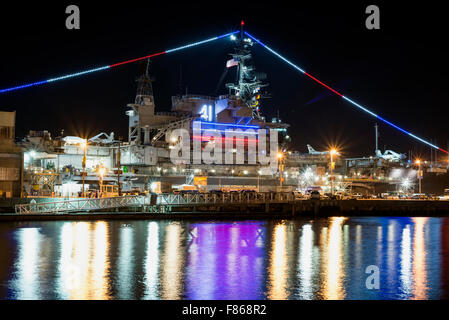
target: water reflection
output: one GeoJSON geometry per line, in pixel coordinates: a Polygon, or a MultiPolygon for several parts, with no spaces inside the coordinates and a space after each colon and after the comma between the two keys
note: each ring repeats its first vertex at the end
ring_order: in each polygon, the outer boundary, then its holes
{"type": "Polygon", "coordinates": [[[287,251],[286,246],[286,230],[287,228],[285,224],[279,224],[274,227],[274,234],[272,246],[273,246],[271,255],[270,259],[269,276],[269,281],[270,285],[269,287],[268,298],[278,300],[286,299],[287,296],[286,287],[287,251]]]}
{"type": "Polygon", "coordinates": [[[42,298],[39,294],[39,276],[35,268],[40,265],[39,256],[39,252],[41,241],[41,237],[38,228],[27,228],[20,230],[19,239],[20,246],[19,249],[19,254],[16,269],[17,267],[18,272],[16,276],[17,281],[15,285],[18,289],[17,295],[17,299],[35,300],[42,298]]]}
{"type": "Polygon", "coordinates": [[[162,299],[167,300],[179,299],[181,295],[180,289],[182,280],[181,265],[183,258],[183,252],[181,252],[181,245],[180,240],[181,226],[177,223],[175,224],[171,224],[166,227],[165,246],[165,253],[163,261],[162,278],[162,299]]]}
{"type": "Polygon", "coordinates": [[[411,268],[412,268],[412,259],[411,236],[410,225],[407,224],[405,228],[402,230],[401,251],[401,259],[400,266],[401,278],[402,290],[404,294],[403,298],[410,298],[413,282],[413,276],[411,268]]]}
{"type": "Polygon", "coordinates": [[[313,298],[313,289],[312,278],[314,270],[313,265],[313,242],[314,238],[311,224],[307,224],[302,227],[302,232],[300,242],[299,262],[298,266],[300,283],[299,298],[309,300],[313,298]]]}
{"type": "Polygon", "coordinates": [[[335,300],[344,298],[344,292],[342,284],[343,270],[342,262],[343,258],[342,253],[342,225],[346,218],[342,217],[331,217],[330,224],[326,239],[325,239],[322,253],[324,257],[322,274],[324,275],[323,287],[323,295],[325,299],[335,300]]]}
{"type": "Polygon", "coordinates": [[[263,222],[255,222],[238,224],[230,222],[230,223],[201,223],[190,225],[191,231],[189,237],[189,241],[186,276],[186,299],[232,299],[238,296],[242,296],[246,299],[258,299],[262,296],[263,262],[263,250],[266,245],[263,222]]]}
{"type": "Polygon", "coordinates": [[[154,222],[148,222],[148,232],[146,244],[146,252],[144,264],[145,276],[144,275],[145,290],[144,299],[154,299],[158,298],[157,281],[159,265],[159,227],[158,223],[154,222]]]}
{"type": "Polygon", "coordinates": [[[428,291],[427,283],[426,260],[425,242],[424,227],[428,219],[429,218],[424,218],[412,218],[415,224],[414,229],[413,254],[413,274],[415,283],[413,293],[413,299],[427,299],[427,289],[428,291]]]}
{"type": "Polygon", "coordinates": [[[108,224],[105,222],[96,222],[94,226],[94,232],[93,236],[94,246],[92,251],[92,255],[90,258],[93,263],[89,266],[92,268],[89,273],[93,275],[93,279],[89,279],[92,284],[90,288],[89,296],[91,299],[102,300],[109,298],[108,291],[108,283],[106,278],[109,266],[108,255],[107,257],[109,244],[108,237],[108,224]]]}
{"type": "Polygon", "coordinates": [[[395,265],[396,247],[395,237],[396,225],[396,221],[392,220],[390,220],[387,229],[387,252],[382,254],[386,257],[387,263],[387,271],[388,269],[387,275],[389,283],[394,283],[395,279],[396,271],[395,265]]]}
{"type": "Polygon", "coordinates": [[[73,246],[74,243],[73,238],[73,224],[67,223],[62,226],[60,234],[60,255],[58,273],[58,286],[59,298],[64,299],[70,299],[69,289],[79,284],[79,279],[78,268],[72,264],[73,246]]]}
{"type": "Polygon", "coordinates": [[[104,222],[97,222],[93,224],[86,222],[76,222],[72,223],[65,223],[61,226],[59,258],[58,260],[59,266],[57,273],[57,279],[58,297],[62,299],[98,299],[102,300],[110,298],[109,293],[109,283],[107,278],[109,266],[108,254],[109,252],[108,223],[104,222]]]}
{"type": "Polygon", "coordinates": [[[310,220],[197,222],[184,221],[67,222],[3,223],[0,227],[0,283],[7,284],[0,294],[2,299],[309,299],[435,299],[449,296],[446,275],[449,271],[447,239],[447,218],[356,218],[334,217],[310,220]],[[380,290],[370,290],[365,287],[365,267],[374,264],[380,268],[380,290]]]}
{"type": "Polygon", "coordinates": [[[66,280],[68,283],[67,291],[70,299],[87,299],[89,296],[90,282],[88,282],[89,273],[89,254],[90,250],[89,243],[89,223],[84,222],[74,223],[73,238],[67,240],[72,242],[73,252],[67,264],[69,268],[64,271],[66,280]]]}
{"type": "Polygon", "coordinates": [[[120,299],[130,299],[133,297],[132,286],[129,285],[133,280],[134,258],[134,227],[127,226],[120,229],[119,238],[119,246],[118,273],[118,284],[119,288],[117,297],[120,299]]]}
{"type": "Polygon", "coordinates": [[[217,285],[215,282],[217,280],[218,274],[216,270],[217,266],[216,260],[217,250],[216,248],[217,244],[214,240],[213,225],[194,225],[190,234],[190,247],[188,253],[188,271],[186,276],[187,294],[187,299],[213,299],[214,295],[214,290],[217,285]]]}
{"type": "MultiPolygon", "coordinates": [[[[362,242],[362,226],[358,224],[356,227],[355,247],[355,257],[356,265],[355,263],[356,268],[362,269],[362,247],[363,249],[362,242]]],[[[347,225],[344,226],[347,227],[347,225]]]]}
{"type": "Polygon", "coordinates": [[[377,266],[381,266],[382,264],[383,256],[382,258],[383,242],[383,230],[382,226],[378,226],[377,229],[376,249],[376,264],[377,266]]]}

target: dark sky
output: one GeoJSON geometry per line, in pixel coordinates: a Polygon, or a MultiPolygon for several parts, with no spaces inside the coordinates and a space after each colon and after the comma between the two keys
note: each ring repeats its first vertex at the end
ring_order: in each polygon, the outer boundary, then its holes
{"type": "MultiPolygon", "coordinates": [[[[448,51],[444,49],[448,28],[444,10],[436,5],[415,5],[410,1],[396,2],[396,6],[378,1],[337,2],[332,5],[316,1],[314,6],[298,1],[296,5],[280,2],[244,4],[234,1],[220,2],[165,2],[165,8],[155,2],[98,2],[94,5],[86,1],[63,2],[59,4],[19,3],[3,8],[0,13],[1,40],[0,89],[106,65],[172,48],[236,30],[242,18],[246,21],[246,30],[314,76],[383,117],[427,140],[432,140],[445,149],[449,140],[448,119],[448,51]],[[81,12],[81,30],[65,29],[65,7],[70,4],[78,4],[81,12]],[[367,30],[365,26],[365,7],[374,3],[380,7],[381,30],[367,30]]],[[[134,101],[139,63],[134,63],[88,75],[0,95],[0,110],[17,110],[16,136],[22,137],[30,130],[48,130],[56,137],[63,128],[66,134],[83,136],[112,131],[127,138],[126,104],[134,101]]],[[[374,119],[295,70],[256,44],[253,53],[257,69],[267,73],[271,98],[263,103],[262,112],[269,119],[279,111],[281,118],[292,125],[290,132],[294,148],[305,153],[308,142],[320,150],[336,143],[346,156],[369,155],[374,152],[374,119]]],[[[182,69],[182,91],[187,84],[189,93],[210,94],[214,92],[233,44],[228,38],[201,46],[154,58],[152,64],[152,74],[156,80],[154,87],[157,108],[161,111],[170,110],[170,96],[180,93],[180,69],[182,69]]],[[[430,148],[380,122],[380,147],[407,153],[411,150],[425,157],[430,157],[430,148]]],[[[226,93],[223,84],[218,93],[226,93]]]]}

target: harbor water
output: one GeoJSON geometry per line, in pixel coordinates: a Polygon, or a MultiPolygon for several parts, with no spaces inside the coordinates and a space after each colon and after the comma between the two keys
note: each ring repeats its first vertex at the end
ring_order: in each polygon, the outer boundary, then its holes
{"type": "Polygon", "coordinates": [[[286,220],[210,221],[206,220],[140,220],[9,222],[0,222],[0,299],[248,299],[449,299],[449,218],[435,217],[330,217],[317,219],[301,218],[286,220]]]}

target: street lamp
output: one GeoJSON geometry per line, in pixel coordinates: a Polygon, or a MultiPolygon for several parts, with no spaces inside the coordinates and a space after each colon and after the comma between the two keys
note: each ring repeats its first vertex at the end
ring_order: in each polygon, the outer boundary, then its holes
{"type": "Polygon", "coordinates": [[[419,187],[419,194],[421,194],[421,180],[422,176],[421,167],[421,161],[422,160],[418,159],[414,162],[418,165],[418,171],[419,187]]]}
{"type": "Polygon", "coordinates": [[[339,153],[337,151],[335,148],[332,148],[329,153],[330,153],[330,161],[331,159],[330,169],[331,173],[330,171],[331,188],[331,195],[333,195],[333,171],[335,164],[333,161],[333,156],[339,153]]]}
{"type": "Polygon", "coordinates": [[[101,198],[103,187],[102,189],[103,183],[103,177],[105,173],[105,169],[104,167],[100,167],[99,169],[100,181],[100,196],[101,198]]]}
{"type": "Polygon", "coordinates": [[[283,168],[283,162],[284,154],[282,152],[278,152],[277,155],[277,157],[279,161],[279,166],[280,182],[280,187],[282,190],[282,182],[283,176],[282,178],[283,168]]]}
{"type": "Polygon", "coordinates": [[[83,169],[82,174],[82,196],[84,199],[85,195],[85,174],[86,158],[87,140],[85,139],[84,141],[80,143],[80,145],[83,150],[82,168],[83,169]]]}

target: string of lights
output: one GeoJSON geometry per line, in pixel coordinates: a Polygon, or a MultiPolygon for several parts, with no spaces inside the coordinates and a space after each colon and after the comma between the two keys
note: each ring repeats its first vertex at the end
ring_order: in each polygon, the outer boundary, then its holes
{"type": "Polygon", "coordinates": [[[359,104],[335,90],[329,86],[308,73],[303,69],[299,67],[275,51],[247,32],[245,30],[245,34],[257,43],[294,68],[307,76],[321,85],[333,92],[353,105],[364,111],[374,117],[394,128],[404,133],[417,140],[430,146],[431,147],[443,152],[449,155],[449,152],[407,131],[392,123],[359,104]]]}
{"type": "MultiPolygon", "coordinates": [[[[235,31],[229,33],[204,40],[192,43],[145,56],[124,61],[109,65],[86,70],[41,81],[21,85],[3,89],[0,89],[0,93],[4,93],[12,91],[66,79],[88,74],[112,68],[146,59],[157,56],[182,50],[220,39],[240,32],[242,31],[235,31]]],[[[243,32],[253,40],[262,46],[270,52],[294,68],[307,76],[316,82],[333,92],[353,105],[390,126],[431,147],[448,154],[449,152],[415,135],[408,131],[401,128],[378,115],[347,97],[337,91],[308,73],[303,69],[287,59],[280,54],[263,43],[247,32],[243,32]]]]}
{"type": "Polygon", "coordinates": [[[86,70],[79,72],[48,79],[46,80],[25,84],[4,89],[0,89],[0,93],[4,93],[16,90],[18,90],[30,87],[44,84],[57,81],[80,76],[83,75],[112,68],[131,63],[161,55],[170,53],[186,49],[203,44],[217,40],[235,34],[241,31],[235,31],[226,34],[214,37],[204,40],[192,43],[175,48],[133,59],[124,61],[117,63],[109,65],[86,70]]]}

